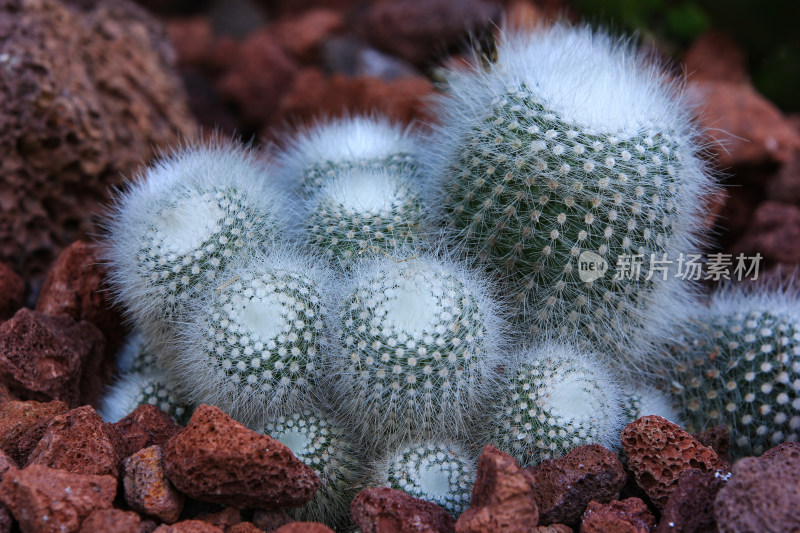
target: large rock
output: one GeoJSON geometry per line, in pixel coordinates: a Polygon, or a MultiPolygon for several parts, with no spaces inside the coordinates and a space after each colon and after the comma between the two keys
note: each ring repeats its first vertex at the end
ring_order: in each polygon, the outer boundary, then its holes
{"type": "Polygon", "coordinates": [[[218,408],[202,404],[194,412],[186,428],[168,441],[164,451],[165,470],[170,481],[182,492],[195,499],[241,507],[273,508],[302,506],[311,499],[322,483],[313,470],[295,457],[289,448],[271,437],[253,432],[231,418],[218,408]]]}
{"type": "Polygon", "coordinates": [[[179,80],[172,70],[173,54],[160,24],[132,1],[123,0],[0,0],[0,162],[0,198],[0,258],[27,277],[41,276],[61,248],[79,238],[98,231],[92,217],[102,209],[110,187],[122,183],[122,174],[127,174],[153,154],[156,148],[175,144],[181,136],[192,135],[194,128],[179,80]]]}
{"type": "Polygon", "coordinates": [[[33,401],[10,401],[0,403],[0,447],[20,466],[25,465],[31,452],[37,445],[51,419],[57,415],[68,411],[68,407],[65,403],[57,401],[45,403],[33,401]]]}
{"type": "Polygon", "coordinates": [[[711,473],[726,469],[726,465],[711,448],[704,446],[692,436],[675,424],[655,415],[640,418],[626,426],[621,434],[622,446],[628,460],[628,468],[633,472],[637,485],[643,489],[651,500],[659,509],[663,509],[672,493],[675,489],[684,471],[694,469],[707,473],[711,473]]]}
{"type": "Polygon", "coordinates": [[[117,447],[120,461],[147,447],[155,445],[162,446],[182,428],[174,420],[157,406],[146,404],[138,407],[128,415],[117,422],[106,424],[107,432],[115,438],[115,443],[117,447]]]}
{"type": "Polygon", "coordinates": [[[0,377],[14,393],[25,399],[45,401],[56,400],[63,401],[73,407],[80,405],[92,394],[86,391],[96,391],[96,383],[103,358],[104,346],[104,337],[95,326],[86,321],[76,322],[67,316],[51,317],[22,307],[11,319],[0,325],[0,377]]]}
{"type": "Polygon", "coordinates": [[[490,532],[523,533],[531,531],[539,522],[540,515],[534,494],[535,480],[529,471],[521,469],[514,458],[490,445],[486,445],[479,459],[477,477],[473,489],[469,508],[460,516],[456,523],[456,533],[486,533],[490,532]]]}
{"type": "Polygon", "coordinates": [[[162,458],[163,454],[160,446],[152,446],[137,452],[125,460],[123,483],[126,503],[134,510],[165,523],[172,523],[177,521],[183,509],[185,499],[184,495],[177,491],[168,480],[164,471],[162,458]]]}
{"type": "Polygon", "coordinates": [[[633,497],[620,501],[615,501],[605,504],[597,502],[590,502],[583,516],[580,529],[580,533],[650,533],[655,526],[655,518],[641,499],[633,497]]]}
{"type": "Polygon", "coordinates": [[[19,523],[22,531],[28,533],[77,533],[84,519],[97,510],[110,508],[116,493],[117,480],[111,476],[82,475],[38,465],[34,465],[20,470],[8,472],[0,485],[0,501],[6,505],[19,523]]]}
{"type": "Polygon", "coordinates": [[[442,508],[431,502],[415,498],[404,492],[386,487],[363,489],[353,500],[351,504],[351,516],[362,533],[454,533],[455,520],[442,508]]]}
{"type": "Polygon", "coordinates": [[[716,473],[704,473],[694,469],[683,472],[663,511],[661,520],[657,529],[657,533],[666,533],[678,531],[688,533],[714,533],[717,529],[713,511],[715,499],[720,489],[725,486],[728,476],[716,473]]]}

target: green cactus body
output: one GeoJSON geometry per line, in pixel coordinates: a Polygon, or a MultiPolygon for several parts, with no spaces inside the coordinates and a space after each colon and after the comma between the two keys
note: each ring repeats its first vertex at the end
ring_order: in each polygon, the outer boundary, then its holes
{"type": "Polygon", "coordinates": [[[358,476],[360,459],[357,449],[349,440],[338,424],[327,414],[315,409],[309,409],[279,417],[266,423],[259,432],[269,435],[289,447],[296,457],[311,467],[320,478],[322,486],[311,501],[303,507],[288,511],[297,521],[321,521],[333,527],[343,527],[350,524],[349,513],[350,503],[356,492],[356,481],[358,476]]]}
{"type": "Polygon", "coordinates": [[[622,414],[625,424],[631,423],[639,418],[644,416],[655,415],[659,416],[679,425],[682,425],[681,419],[675,411],[667,394],[652,386],[637,386],[624,391],[622,395],[622,414]]]}
{"type": "Polygon", "coordinates": [[[186,424],[193,410],[190,403],[178,389],[167,382],[163,376],[156,374],[152,370],[145,372],[129,372],[122,375],[104,395],[101,400],[98,412],[106,422],[116,422],[129,414],[139,406],[149,404],[158,407],[181,424],[186,424]]]}
{"type": "Polygon", "coordinates": [[[379,170],[370,172],[345,172],[335,178],[316,195],[307,214],[305,231],[306,239],[311,246],[339,265],[346,266],[355,261],[382,253],[394,256],[404,247],[412,246],[418,242],[423,218],[421,198],[404,178],[379,170]]]}
{"type": "Polygon", "coordinates": [[[342,412],[359,428],[368,446],[375,446],[396,439],[430,434],[457,433],[480,411],[484,399],[496,378],[496,370],[501,360],[498,348],[501,324],[492,303],[485,295],[483,287],[457,268],[430,258],[420,258],[398,263],[382,257],[364,265],[354,273],[354,281],[344,289],[338,320],[343,351],[331,360],[331,373],[339,378],[334,386],[342,412]]]}
{"type": "Polygon", "coordinates": [[[566,345],[545,345],[537,351],[526,354],[516,368],[510,372],[505,390],[500,390],[493,414],[477,439],[482,443],[491,443],[513,456],[523,466],[534,464],[546,459],[561,456],[580,445],[598,443],[608,447],[614,447],[622,424],[622,396],[618,386],[603,365],[590,354],[583,354],[566,345]]]}
{"type": "Polygon", "coordinates": [[[145,381],[142,386],[140,391],[134,400],[135,406],[148,404],[157,406],[171,417],[184,426],[191,416],[193,410],[185,400],[178,394],[174,390],[174,388],[165,383],[163,379],[157,376],[145,376],[145,381]]]}
{"type": "Polygon", "coordinates": [[[699,431],[721,424],[727,425],[731,430],[731,451],[733,457],[758,454],[784,441],[796,441],[800,432],[800,318],[795,302],[790,303],[784,295],[747,296],[728,293],[714,296],[710,308],[694,320],[687,331],[684,343],[674,346],[674,353],[682,360],[671,375],[675,397],[690,431],[699,431]]]}
{"type": "Polygon", "coordinates": [[[412,496],[436,503],[455,516],[459,515],[469,507],[472,489],[477,476],[477,461],[462,450],[460,446],[453,444],[439,444],[431,442],[426,442],[403,446],[383,460],[378,462],[377,471],[379,479],[378,483],[406,492],[412,496]]]}
{"type": "Polygon", "coordinates": [[[420,167],[415,155],[407,152],[399,152],[384,157],[356,159],[348,159],[337,161],[316,162],[309,165],[304,169],[298,188],[302,194],[311,197],[323,188],[326,184],[337,176],[355,172],[364,172],[387,171],[396,175],[415,175],[420,167]]]}

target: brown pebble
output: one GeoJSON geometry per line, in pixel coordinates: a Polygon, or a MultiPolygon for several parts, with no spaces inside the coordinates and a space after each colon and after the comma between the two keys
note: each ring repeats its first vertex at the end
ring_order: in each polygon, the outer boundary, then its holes
{"type": "Polygon", "coordinates": [[[351,504],[351,515],[354,521],[363,533],[400,533],[409,532],[432,533],[451,533],[455,531],[455,519],[443,509],[434,503],[415,498],[404,492],[386,487],[363,489],[354,499],[351,504]]]}
{"type": "Polygon", "coordinates": [[[316,522],[292,522],[292,523],[284,525],[275,530],[275,533],[334,533],[334,530],[323,524],[316,522]]]}
{"type": "Polygon", "coordinates": [[[730,431],[726,425],[719,425],[694,434],[693,437],[697,439],[703,446],[710,447],[716,452],[720,459],[727,463],[730,463],[730,431]]]}
{"type": "Polygon", "coordinates": [[[655,518],[641,499],[637,498],[629,498],[622,501],[615,500],[606,504],[591,501],[583,515],[580,529],[580,533],[650,533],[655,526],[655,518]]]}
{"type": "Polygon", "coordinates": [[[229,506],[218,512],[198,515],[195,519],[214,525],[224,530],[242,522],[241,512],[235,507],[229,506]]]}
{"type": "Polygon", "coordinates": [[[680,532],[685,533],[713,533],[717,530],[713,510],[714,501],[720,489],[726,484],[727,476],[716,473],[705,473],[693,469],[686,471],[682,474],[665,507],[656,533],[680,532]]]}
{"type": "Polygon", "coordinates": [[[242,522],[232,526],[225,531],[225,533],[263,533],[266,531],[273,531],[271,530],[264,530],[257,527],[251,522],[242,522]]]}
{"type": "Polygon", "coordinates": [[[125,460],[123,483],[126,503],[134,510],[165,523],[172,523],[178,520],[183,508],[186,497],[175,489],[166,477],[163,467],[162,449],[158,446],[151,446],[137,452],[125,460]]]}
{"type": "Polygon", "coordinates": [[[11,401],[0,403],[0,447],[19,465],[25,465],[31,452],[37,445],[51,419],[57,415],[68,411],[68,406],[63,402],[57,401],[49,402],[25,401],[11,401]]]}
{"type": "Polygon", "coordinates": [[[124,511],[117,509],[102,509],[94,512],[86,518],[81,525],[80,533],[141,533],[141,520],[138,514],[128,511],[124,511]]]}
{"type": "Polygon", "coordinates": [[[266,532],[272,532],[280,527],[293,521],[288,515],[285,510],[280,509],[276,510],[270,510],[256,509],[253,514],[253,523],[260,529],[266,532]]]}
{"type": "Polygon", "coordinates": [[[158,527],[153,533],[224,533],[224,530],[210,524],[197,520],[185,520],[171,525],[163,524],[158,527]]]}
{"type": "Polygon", "coordinates": [[[116,423],[106,423],[106,430],[111,435],[115,435],[120,461],[147,447],[154,445],[164,446],[168,440],[182,428],[174,420],[157,406],[146,404],[138,407],[128,415],[116,423]]]}

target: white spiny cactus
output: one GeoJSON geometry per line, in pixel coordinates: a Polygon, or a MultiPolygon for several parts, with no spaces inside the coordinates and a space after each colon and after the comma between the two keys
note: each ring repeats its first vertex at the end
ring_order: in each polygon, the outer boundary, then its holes
{"type": "Polygon", "coordinates": [[[342,266],[382,253],[397,258],[403,248],[413,246],[420,239],[423,229],[423,209],[422,200],[413,183],[414,176],[406,176],[389,172],[381,168],[371,169],[344,170],[328,180],[307,203],[304,219],[305,223],[304,232],[306,242],[315,250],[342,266]]]}
{"type": "Polygon", "coordinates": [[[105,394],[101,401],[101,405],[98,412],[105,422],[116,422],[128,415],[138,407],[147,404],[155,405],[181,424],[185,424],[191,416],[192,410],[191,404],[182,393],[160,375],[149,373],[130,372],[123,375],[105,394]]]}
{"type": "Polygon", "coordinates": [[[697,152],[696,134],[674,83],[667,81],[658,65],[649,63],[626,43],[586,29],[557,25],[529,35],[502,33],[495,62],[487,67],[455,72],[449,77],[449,97],[442,99],[442,121],[432,134],[425,172],[441,178],[440,199],[429,202],[443,206],[442,219],[468,254],[505,279],[507,290],[516,298],[520,319],[536,335],[574,335],[581,342],[627,357],[625,368],[646,364],[636,356],[658,353],[641,347],[669,339],[675,308],[684,308],[693,296],[692,284],[675,278],[675,262],[698,249],[695,240],[702,227],[703,195],[713,187],[697,152]],[[581,266],[607,267],[607,271],[590,270],[581,266]]]}
{"type": "Polygon", "coordinates": [[[682,425],[681,419],[672,404],[670,397],[665,393],[654,386],[642,385],[636,386],[626,386],[622,395],[622,401],[623,417],[626,424],[634,421],[643,416],[655,415],[659,416],[679,425],[682,425]]]}
{"type": "Polygon", "coordinates": [[[477,476],[477,459],[457,444],[444,441],[429,441],[403,445],[387,453],[374,466],[373,483],[404,491],[412,496],[436,503],[456,517],[469,507],[472,489],[477,476]]]}
{"type": "Polygon", "coordinates": [[[397,263],[389,258],[377,258],[354,269],[349,283],[342,288],[336,320],[343,349],[330,356],[328,372],[335,380],[331,387],[336,395],[336,405],[360,432],[367,446],[378,446],[393,440],[434,435],[458,434],[480,412],[485,399],[495,384],[497,368],[504,360],[502,350],[506,337],[498,305],[490,297],[485,283],[457,264],[425,255],[397,263]]]}
{"type": "Polygon", "coordinates": [[[313,195],[332,177],[343,171],[367,171],[381,169],[400,175],[415,175],[419,166],[419,144],[410,130],[380,117],[355,116],[348,118],[341,118],[319,123],[311,128],[301,131],[290,140],[288,148],[277,154],[276,165],[279,178],[286,190],[305,196],[313,195]]]}
{"type": "Polygon", "coordinates": [[[730,285],[713,294],[708,307],[699,309],[687,326],[682,342],[676,342],[672,349],[680,361],[670,375],[675,399],[690,431],[699,431],[721,424],[729,426],[731,433],[731,450],[734,457],[760,453],[784,441],[797,441],[800,435],[800,305],[796,291],[764,287],[745,288],[730,285]]]}
{"type": "Polygon", "coordinates": [[[546,459],[563,455],[579,445],[596,443],[609,447],[616,446],[623,423],[621,388],[603,361],[597,354],[581,351],[570,345],[545,341],[533,349],[524,351],[513,366],[505,370],[506,385],[497,391],[489,420],[477,430],[477,441],[482,444],[489,443],[510,454],[523,466],[534,464],[546,459]]]}
{"type": "Polygon", "coordinates": [[[298,521],[316,521],[325,523],[333,527],[343,527],[351,523],[349,512],[350,503],[357,491],[357,481],[360,476],[363,461],[358,448],[350,439],[340,423],[329,413],[313,407],[275,418],[256,429],[261,433],[269,435],[289,447],[296,457],[312,468],[320,478],[322,486],[311,501],[302,508],[290,510],[290,514],[298,521]]]}
{"type": "Polygon", "coordinates": [[[331,348],[327,313],[328,303],[326,294],[332,283],[329,273],[309,258],[283,249],[276,249],[271,254],[235,262],[218,276],[219,287],[210,287],[188,307],[183,319],[178,352],[168,370],[172,378],[183,386],[194,403],[202,402],[219,406],[244,423],[249,423],[296,410],[307,404],[317,392],[317,364],[321,355],[331,348]]]}
{"type": "Polygon", "coordinates": [[[172,318],[175,310],[204,288],[218,286],[217,274],[233,259],[260,251],[277,240],[288,225],[281,213],[289,209],[278,193],[270,188],[267,175],[248,148],[228,142],[214,141],[208,144],[192,144],[162,158],[142,172],[118,197],[106,224],[108,232],[107,245],[111,285],[117,298],[139,329],[146,332],[153,338],[163,337],[166,322],[172,318]]]}
{"type": "Polygon", "coordinates": [[[145,334],[139,333],[132,333],[126,340],[117,357],[117,368],[120,373],[140,373],[144,374],[153,373],[160,373],[157,350],[147,338],[145,334]]]}

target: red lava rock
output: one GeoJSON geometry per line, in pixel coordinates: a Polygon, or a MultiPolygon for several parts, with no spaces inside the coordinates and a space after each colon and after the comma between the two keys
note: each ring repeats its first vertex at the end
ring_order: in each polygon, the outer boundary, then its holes
{"type": "Polygon", "coordinates": [[[573,529],[570,527],[563,524],[551,524],[549,525],[545,525],[537,526],[530,531],[533,533],[572,533],[573,529]]]}
{"type": "Polygon", "coordinates": [[[735,462],[728,484],[719,490],[714,503],[714,513],[719,531],[723,533],[745,531],[772,532],[795,531],[800,529],[800,515],[797,511],[800,507],[800,447],[793,445],[770,449],[761,458],[747,457],[735,462]]]}
{"type": "Polygon", "coordinates": [[[10,533],[12,528],[13,520],[9,511],[3,504],[0,504],[0,533],[10,533]]]}
{"type": "Polygon", "coordinates": [[[115,496],[117,483],[116,479],[111,476],[101,476],[77,474],[58,469],[53,469],[40,465],[33,465],[20,470],[8,472],[0,485],[0,502],[5,504],[19,523],[22,531],[34,533],[54,533],[77,532],[83,520],[96,510],[110,508],[115,496]]]}
{"type": "Polygon", "coordinates": [[[21,277],[16,274],[11,268],[4,263],[0,262],[0,320],[4,320],[13,316],[18,309],[22,307],[25,293],[25,284],[21,277]]]}
{"type": "Polygon", "coordinates": [[[297,459],[287,447],[271,437],[253,432],[231,418],[218,408],[202,404],[194,412],[186,428],[170,439],[164,449],[165,471],[170,481],[182,492],[195,499],[241,507],[275,508],[301,506],[311,499],[322,483],[312,469],[297,459]]]}
{"type": "Polygon", "coordinates": [[[12,392],[23,398],[42,401],[61,400],[72,406],[80,405],[82,398],[82,384],[95,378],[102,362],[104,347],[104,337],[95,326],[86,321],[76,322],[68,317],[51,317],[22,307],[9,321],[0,325],[0,379],[4,380],[12,392]]]}
{"type": "Polygon", "coordinates": [[[590,502],[583,516],[580,529],[580,533],[650,533],[655,526],[655,518],[641,499],[633,497],[620,501],[613,501],[607,504],[595,502],[590,502]]]}
{"type": "Polygon", "coordinates": [[[0,447],[19,465],[26,464],[31,451],[36,447],[51,419],[57,415],[68,411],[68,407],[65,403],[58,401],[45,403],[33,401],[11,401],[0,403],[0,447]]]}
{"type": "Polygon", "coordinates": [[[642,417],[626,426],[621,433],[622,447],[628,459],[628,468],[633,472],[636,482],[659,509],[663,509],[684,471],[693,468],[707,473],[725,469],[725,464],[711,448],[705,446],[675,424],[655,415],[642,417]]]}
{"type": "Polygon", "coordinates": [[[270,532],[293,521],[283,509],[273,510],[265,510],[259,509],[254,511],[253,516],[253,523],[260,529],[266,532],[270,532]]]}
{"type": "Polygon", "coordinates": [[[404,533],[408,532],[431,533],[455,532],[455,519],[443,509],[434,503],[415,498],[402,491],[384,487],[363,489],[353,500],[350,508],[352,518],[363,533],[404,533]]]}
{"type": "Polygon", "coordinates": [[[334,533],[334,530],[323,524],[316,522],[294,522],[282,526],[275,530],[275,533],[334,533]]]}
{"type": "MultiPolygon", "coordinates": [[[[404,77],[388,81],[377,78],[363,77],[348,77],[337,74],[327,77],[317,69],[306,69],[296,76],[291,87],[281,102],[273,124],[281,125],[285,122],[302,123],[310,123],[322,116],[335,117],[349,113],[364,114],[376,112],[402,123],[409,123],[416,120],[425,121],[432,120],[433,116],[432,112],[428,107],[428,101],[433,92],[433,87],[427,79],[420,77],[404,77]]],[[[268,138],[273,132],[268,131],[263,134],[268,138]]]]}
{"type": "Polygon", "coordinates": [[[677,485],[664,508],[656,533],[680,532],[691,533],[713,533],[717,530],[713,510],[714,501],[718,492],[726,483],[727,475],[722,476],[717,473],[704,473],[697,470],[687,470],[681,476],[677,485]]]}
{"type": "Polygon", "coordinates": [[[521,533],[530,531],[539,521],[539,513],[534,494],[534,478],[527,470],[521,469],[516,461],[509,455],[500,451],[490,444],[483,448],[478,464],[477,478],[472,491],[470,506],[457,520],[455,528],[458,533],[501,531],[509,533],[517,532],[521,533]]]}
{"type": "Polygon", "coordinates": [[[102,509],[94,512],[86,518],[81,525],[80,533],[102,533],[106,532],[123,533],[141,533],[141,519],[138,514],[128,511],[124,511],[117,509],[102,509]]]}
{"type": "Polygon", "coordinates": [[[777,459],[783,460],[787,457],[792,458],[796,458],[800,457],[800,442],[790,442],[792,441],[782,443],[764,452],[759,458],[763,461],[771,461],[777,459]]]}
{"type": "Polygon", "coordinates": [[[516,0],[509,3],[505,10],[504,14],[506,21],[504,27],[525,31],[532,31],[543,28],[547,23],[547,14],[538,6],[526,0],[516,0]]]}
{"type": "Polygon", "coordinates": [[[699,441],[704,446],[712,448],[716,452],[720,459],[729,464],[730,460],[729,452],[730,446],[730,431],[728,427],[724,425],[720,425],[708,429],[704,431],[693,434],[693,437],[699,441]]]}
{"type": "Polygon", "coordinates": [[[170,525],[163,524],[156,529],[155,529],[154,533],[224,533],[224,531],[217,527],[198,520],[186,520],[170,525]]]}
{"type": "Polygon", "coordinates": [[[30,454],[27,465],[42,465],[80,474],[109,475],[116,477],[120,474],[117,465],[117,452],[105,431],[102,419],[91,406],[84,406],[59,415],[51,419],[38,444],[30,454]]]}
{"type": "Polygon", "coordinates": [[[20,399],[11,392],[5,383],[0,382],[0,403],[11,401],[17,401],[20,399]]]}
{"type": "Polygon", "coordinates": [[[779,171],[766,183],[766,195],[767,199],[777,201],[796,204],[800,203],[800,154],[796,154],[787,164],[783,165],[779,171]]]}
{"type": "Polygon", "coordinates": [[[6,472],[11,469],[18,469],[19,467],[17,463],[8,455],[0,448],[0,481],[1,481],[6,472]]]}
{"type": "Polygon", "coordinates": [[[175,489],[166,477],[163,466],[163,454],[160,446],[152,446],[137,452],[125,460],[123,483],[126,503],[134,510],[165,523],[175,522],[180,517],[186,497],[175,489]]]}
{"type": "Polygon", "coordinates": [[[115,423],[106,423],[107,433],[115,433],[117,437],[119,455],[122,460],[145,448],[154,445],[164,446],[169,439],[177,433],[182,428],[174,420],[157,406],[146,404],[138,407],[127,416],[115,423]]]}
{"type": "Polygon", "coordinates": [[[221,511],[215,513],[205,514],[196,517],[195,519],[214,525],[226,531],[231,527],[242,522],[241,512],[237,508],[229,506],[221,511]]]}
{"type": "Polygon", "coordinates": [[[64,315],[69,316],[78,322],[84,320],[97,326],[106,338],[105,354],[100,374],[95,385],[97,389],[94,395],[99,396],[102,386],[107,384],[115,367],[115,356],[122,344],[127,333],[121,310],[113,305],[106,283],[106,271],[99,247],[83,241],[76,241],[62,252],[49,272],[40,293],[36,308],[37,312],[53,316],[64,315]]]}
{"type": "Polygon", "coordinates": [[[578,525],[586,506],[592,501],[607,503],[618,498],[626,480],[626,474],[616,454],[597,444],[579,446],[564,456],[554,459],[548,459],[528,469],[534,478],[534,494],[539,510],[540,524],[562,523],[569,525],[578,525]]]}
{"type": "Polygon", "coordinates": [[[226,74],[220,79],[217,86],[223,96],[237,105],[243,115],[255,126],[268,123],[277,109],[277,105],[289,87],[297,69],[295,63],[287,57],[271,33],[263,29],[250,35],[241,45],[237,56],[228,59],[232,62],[226,74]]]}
{"type": "Polygon", "coordinates": [[[271,530],[264,530],[257,527],[251,522],[242,522],[232,526],[225,531],[225,533],[263,533],[266,531],[273,531],[271,530]]]}
{"type": "Polygon", "coordinates": [[[732,246],[731,251],[735,256],[742,253],[749,257],[754,256],[757,252],[761,254],[763,258],[777,262],[792,263],[800,263],[800,217],[800,208],[793,205],[767,201],[760,204],[752,216],[750,225],[746,233],[732,246]]]}
{"type": "Polygon", "coordinates": [[[344,18],[342,13],[329,9],[315,9],[306,12],[295,18],[285,19],[278,22],[272,30],[274,37],[286,53],[301,62],[311,62],[318,59],[321,43],[331,35],[343,28],[344,24],[344,18]]]}
{"type": "Polygon", "coordinates": [[[445,0],[397,0],[390,2],[375,2],[368,11],[364,21],[364,32],[369,40],[377,47],[413,63],[420,65],[427,63],[437,55],[441,55],[454,45],[462,44],[469,31],[488,26],[490,21],[498,19],[499,11],[495,4],[481,0],[463,0],[456,2],[445,0]]]}
{"type": "Polygon", "coordinates": [[[683,60],[687,74],[692,81],[709,80],[742,83],[749,81],[745,56],[737,42],[728,35],[722,32],[713,30],[705,33],[695,40],[686,54],[683,60]]]}
{"type": "Polygon", "coordinates": [[[800,148],[800,135],[774,105],[765,99],[751,87],[734,83],[719,81],[689,82],[687,93],[690,102],[697,105],[701,112],[699,118],[701,125],[705,128],[710,150],[715,156],[717,168],[725,169],[739,165],[759,165],[771,163],[785,163],[791,160],[793,153],[800,148]]]}
{"type": "Polygon", "coordinates": [[[42,275],[60,249],[80,237],[99,232],[92,219],[102,208],[109,189],[161,147],[175,144],[181,137],[193,134],[195,126],[187,107],[180,81],[172,69],[173,53],[160,24],[142,8],[127,0],[67,2],[52,0],[3,0],[0,4],[0,58],[25,58],[3,62],[4,75],[0,79],[0,114],[3,118],[0,137],[0,161],[4,161],[0,184],[3,207],[0,211],[0,259],[29,278],[42,275]]]}
{"type": "Polygon", "coordinates": [[[177,63],[182,66],[204,67],[209,53],[215,40],[210,17],[201,15],[190,17],[173,17],[167,20],[166,30],[177,56],[177,63]]]}

